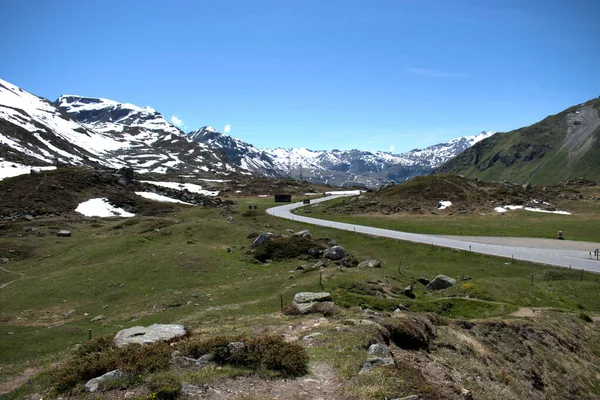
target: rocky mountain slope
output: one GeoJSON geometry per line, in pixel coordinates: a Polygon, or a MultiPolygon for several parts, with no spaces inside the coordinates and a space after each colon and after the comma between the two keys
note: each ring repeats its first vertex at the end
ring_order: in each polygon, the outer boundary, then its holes
{"type": "Polygon", "coordinates": [[[250,144],[228,135],[218,132],[213,128],[209,126],[205,126],[188,134],[189,138],[194,141],[210,148],[220,150],[226,157],[228,162],[254,174],[269,177],[277,177],[281,176],[281,172],[270,157],[250,144]]]}
{"type": "Polygon", "coordinates": [[[107,99],[64,94],[53,103],[0,79],[0,160],[27,165],[42,165],[61,164],[116,168],[131,167],[139,173],[190,173],[202,176],[227,175],[235,173],[273,178],[288,176],[305,179],[311,182],[350,186],[356,184],[374,187],[393,181],[400,182],[412,177],[429,173],[436,167],[490,134],[483,132],[476,136],[466,137],[400,154],[354,150],[313,151],[303,148],[286,150],[280,148],[260,150],[250,144],[207,127],[186,134],[164,119],[160,113],[149,107],[144,108],[107,99]]]}
{"type": "Polygon", "coordinates": [[[315,151],[304,148],[287,149],[277,148],[264,150],[274,161],[275,165],[283,172],[293,177],[301,177],[312,182],[327,183],[335,185],[347,185],[358,184],[370,186],[378,186],[392,181],[400,182],[413,177],[430,173],[434,169],[479,141],[491,136],[494,132],[482,132],[477,135],[458,138],[422,149],[416,149],[400,154],[394,154],[387,152],[374,152],[358,150],[342,151],[338,150],[324,151],[315,151]]]}
{"type": "Polygon", "coordinates": [[[596,181],[600,180],[600,140],[600,99],[594,99],[585,103],[569,108],[558,114],[550,116],[535,124],[506,133],[499,133],[476,144],[436,170],[436,172],[458,174],[490,181],[507,181],[520,184],[527,182],[541,184],[555,183],[575,177],[581,177],[596,181]]]}
{"type": "Polygon", "coordinates": [[[62,96],[53,103],[0,79],[0,161],[7,161],[29,165],[40,165],[61,164],[116,168],[128,166],[141,173],[163,173],[170,171],[203,175],[226,175],[244,171],[229,162],[221,151],[193,141],[186,135],[163,118],[161,114],[150,108],[141,108],[131,104],[121,103],[106,99],[77,96],[62,96]]]}

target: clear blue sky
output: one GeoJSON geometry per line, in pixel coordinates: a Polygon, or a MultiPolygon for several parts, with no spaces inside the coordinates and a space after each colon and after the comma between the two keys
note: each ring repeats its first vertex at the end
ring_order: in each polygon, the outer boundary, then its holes
{"type": "Polygon", "coordinates": [[[389,0],[236,0],[192,1],[0,0],[2,19],[0,26],[0,77],[31,92],[53,100],[63,93],[107,98],[155,108],[169,120],[173,115],[185,122],[185,132],[209,124],[221,131],[230,124],[230,134],[260,147],[307,147],[313,149],[351,149],[407,151],[483,130],[505,131],[528,125],[568,107],[600,95],[600,0],[389,0]]]}

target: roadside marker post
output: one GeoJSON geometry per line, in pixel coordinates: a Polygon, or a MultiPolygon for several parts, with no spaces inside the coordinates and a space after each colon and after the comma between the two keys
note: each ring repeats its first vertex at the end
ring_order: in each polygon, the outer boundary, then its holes
{"type": "Polygon", "coordinates": [[[582,282],[583,278],[584,270],[583,267],[581,271],[580,282],[582,282]]]}
{"type": "Polygon", "coordinates": [[[92,338],[92,329],[88,329],[88,340],[91,340],[92,338]]]}

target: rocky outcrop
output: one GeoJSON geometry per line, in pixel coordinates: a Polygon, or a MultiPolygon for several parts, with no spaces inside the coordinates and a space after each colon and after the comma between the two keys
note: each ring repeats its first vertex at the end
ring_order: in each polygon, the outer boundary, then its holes
{"type": "Polygon", "coordinates": [[[313,312],[316,305],[334,305],[330,293],[324,292],[300,292],[295,295],[292,305],[296,307],[301,314],[307,314],[313,312]]]}
{"type": "Polygon", "coordinates": [[[343,247],[338,245],[336,245],[327,249],[323,252],[323,256],[329,259],[334,260],[339,260],[345,257],[347,253],[343,247]]]}
{"type": "Polygon", "coordinates": [[[439,275],[434,278],[434,280],[430,282],[426,285],[427,289],[432,290],[440,290],[451,287],[455,285],[456,285],[456,280],[447,276],[443,275],[439,275]]]}
{"type": "Polygon", "coordinates": [[[146,327],[137,326],[119,331],[114,338],[114,342],[117,347],[122,347],[131,343],[148,344],[160,341],[166,341],[181,337],[183,337],[186,333],[185,329],[182,325],[170,324],[153,324],[152,326],[146,327]]]}

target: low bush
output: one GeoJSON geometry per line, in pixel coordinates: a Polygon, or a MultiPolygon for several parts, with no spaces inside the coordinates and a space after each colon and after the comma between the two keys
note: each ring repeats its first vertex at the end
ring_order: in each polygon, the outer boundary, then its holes
{"type": "Polygon", "coordinates": [[[51,373],[57,391],[64,392],[73,388],[77,385],[116,369],[120,370],[126,374],[141,374],[164,370],[168,368],[170,356],[170,348],[167,343],[159,342],[148,345],[131,344],[122,348],[118,348],[112,344],[112,340],[108,341],[107,337],[101,336],[79,347],[71,357],[64,363],[55,368],[51,373]]]}
{"type": "Polygon", "coordinates": [[[278,372],[284,376],[300,376],[307,373],[308,355],[305,349],[298,344],[285,342],[281,336],[263,336],[250,338],[226,336],[220,336],[202,340],[196,338],[187,339],[177,344],[177,349],[184,355],[196,358],[206,354],[211,354],[214,361],[220,364],[227,364],[246,367],[256,370],[269,370],[278,372]],[[235,342],[244,343],[241,347],[228,346],[235,342]]]}
{"type": "Polygon", "coordinates": [[[283,307],[282,312],[285,315],[300,315],[301,313],[299,308],[294,304],[288,304],[283,307]]]}
{"type": "Polygon", "coordinates": [[[256,250],[254,256],[259,261],[264,262],[269,259],[278,260],[282,260],[294,258],[303,255],[308,255],[312,249],[324,249],[324,246],[306,237],[301,237],[294,236],[290,237],[283,237],[273,239],[256,250]]]}
{"type": "Polygon", "coordinates": [[[181,392],[181,383],[179,377],[173,373],[166,372],[153,375],[148,379],[148,388],[155,394],[155,398],[161,400],[172,400],[178,398],[181,392]]]}

